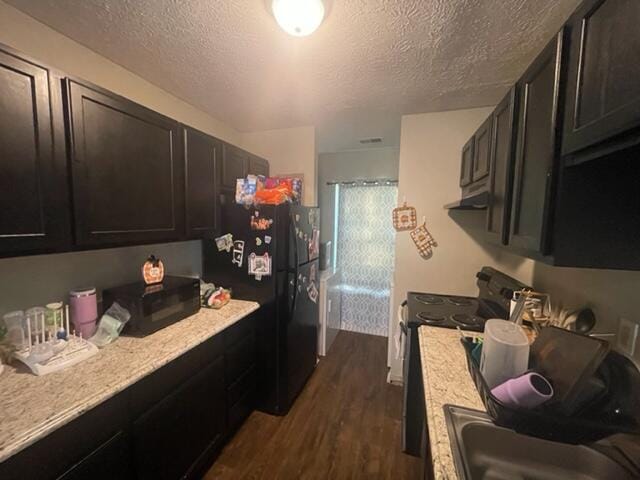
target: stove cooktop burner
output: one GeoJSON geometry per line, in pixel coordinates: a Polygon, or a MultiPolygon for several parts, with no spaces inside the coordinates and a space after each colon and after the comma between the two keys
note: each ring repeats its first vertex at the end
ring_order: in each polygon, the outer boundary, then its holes
{"type": "Polygon", "coordinates": [[[428,312],[421,312],[417,314],[418,318],[428,324],[438,324],[444,322],[446,318],[444,316],[430,313],[428,312]]]}
{"type": "Polygon", "coordinates": [[[440,297],[435,296],[431,295],[418,295],[415,297],[418,302],[429,305],[436,305],[444,303],[444,300],[440,297]]]}
{"type": "Polygon", "coordinates": [[[472,305],[473,301],[470,299],[462,297],[457,297],[453,296],[447,298],[450,303],[457,306],[468,306],[472,305]]]}
{"type": "Polygon", "coordinates": [[[461,313],[459,314],[453,314],[451,317],[452,320],[462,326],[477,326],[482,323],[480,318],[475,316],[461,313]]]}

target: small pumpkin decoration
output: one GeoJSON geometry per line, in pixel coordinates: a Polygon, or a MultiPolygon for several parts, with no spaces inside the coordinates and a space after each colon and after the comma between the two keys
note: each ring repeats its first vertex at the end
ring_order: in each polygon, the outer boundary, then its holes
{"type": "Polygon", "coordinates": [[[142,268],[142,274],[144,280],[147,285],[154,284],[162,282],[164,275],[164,266],[161,260],[153,255],[150,255],[147,259],[142,268]]]}

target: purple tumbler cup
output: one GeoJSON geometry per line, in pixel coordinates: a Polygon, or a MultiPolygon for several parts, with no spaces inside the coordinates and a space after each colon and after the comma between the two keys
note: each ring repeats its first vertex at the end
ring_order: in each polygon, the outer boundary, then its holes
{"type": "Polygon", "coordinates": [[[70,314],[75,330],[81,333],[83,338],[87,339],[95,333],[97,317],[98,317],[97,308],[96,289],[92,287],[72,290],[70,293],[70,314]]]}
{"type": "Polygon", "coordinates": [[[533,408],[540,405],[550,399],[553,395],[553,389],[550,383],[542,376],[534,372],[531,372],[509,380],[493,388],[491,392],[493,396],[506,406],[514,407],[533,408]]]}

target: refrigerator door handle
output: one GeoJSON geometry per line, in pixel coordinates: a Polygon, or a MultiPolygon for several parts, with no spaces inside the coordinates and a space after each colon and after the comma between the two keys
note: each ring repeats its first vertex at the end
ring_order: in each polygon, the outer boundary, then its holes
{"type": "Polygon", "coordinates": [[[289,322],[292,322],[295,310],[296,303],[297,299],[298,289],[299,263],[299,255],[298,248],[297,233],[295,229],[295,217],[293,213],[291,213],[290,217],[290,231],[292,235],[293,241],[294,265],[294,274],[293,297],[291,307],[289,314],[289,322]]]}

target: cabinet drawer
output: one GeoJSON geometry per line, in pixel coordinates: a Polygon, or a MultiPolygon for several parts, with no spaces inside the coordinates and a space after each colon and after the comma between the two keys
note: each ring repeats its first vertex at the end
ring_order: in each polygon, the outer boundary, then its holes
{"type": "Polygon", "coordinates": [[[222,355],[224,348],[222,335],[216,335],[139,381],[131,389],[131,406],[134,418],[147,410],[159,400],[163,398],[178,388],[185,382],[207,365],[222,355]]]}
{"type": "Polygon", "coordinates": [[[123,432],[118,432],[110,439],[64,474],[57,480],[83,480],[87,479],[96,480],[109,480],[116,479],[123,480],[132,479],[133,475],[129,458],[130,450],[127,435],[123,432]]]}
{"type": "Polygon", "coordinates": [[[255,313],[252,314],[244,318],[228,328],[225,332],[225,347],[228,348],[232,346],[237,343],[252,332],[255,327],[255,313]]]}

